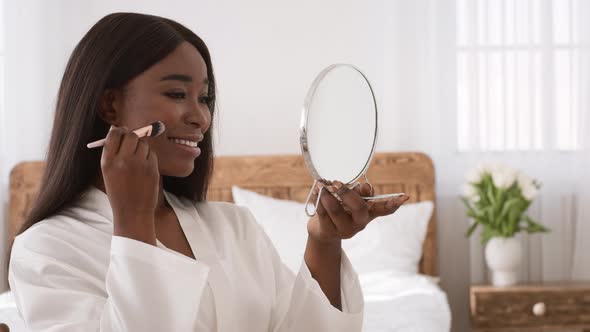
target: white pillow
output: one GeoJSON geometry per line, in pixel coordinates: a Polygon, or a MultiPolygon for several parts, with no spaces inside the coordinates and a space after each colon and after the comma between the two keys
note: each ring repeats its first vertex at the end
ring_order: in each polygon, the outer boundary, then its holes
{"type": "Polygon", "coordinates": [[[286,200],[280,200],[237,187],[233,185],[232,192],[234,202],[238,205],[244,206],[248,208],[267,234],[275,247],[284,263],[295,273],[298,272],[302,263],[307,237],[307,220],[309,219],[304,210],[304,204],[298,202],[286,200]]]}
{"type": "MultiPolygon", "coordinates": [[[[433,210],[433,204],[430,200],[418,203],[406,204],[393,214],[373,220],[366,228],[351,239],[343,241],[343,248],[358,273],[363,274],[384,271],[390,271],[399,274],[416,274],[418,270],[418,265],[422,255],[422,246],[433,210]]],[[[284,263],[296,274],[302,262],[307,238],[307,230],[306,225],[309,218],[304,211],[305,205],[299,202],[277,199],[256,193],[233,185],[232,190],[234,202],[239,205],[249,208],[257,221],[268,235],[284,263]]]]}

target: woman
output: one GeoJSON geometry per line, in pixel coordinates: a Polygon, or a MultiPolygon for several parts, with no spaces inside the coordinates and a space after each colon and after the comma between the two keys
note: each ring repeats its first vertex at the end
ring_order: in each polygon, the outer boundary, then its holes
{"type": "Polygon", "coordinates": [[[215,81],[209,51],[201,39],[182,25],[161,17],[130,13],[116,13],[104,17],[84,36],[71,55],[60,87],[45,173],[38,198],[13,246],[10,264],[9,279],[19,310],[30,329],[40,331],[359,331],[362,324],[362,295],[355,272],[341,249],[341,239],[351,237],[377,216],[393,213],[408,197],[377,204],[366,204],[359,195],[370,194],[371,189],[362,186],[351,190],[337,182],[326,184],[335,195],[323,194],[317,215],[308,222],[308,239],[304,260],[296,277],[283,266],[273,246],[247,209],[227,203],[205,201],[213,163],[211,122],[215,113],[215,81]],[[162,121],[167,129],[161,136],[139,139],[131,130],[154,122],[162,121]],[[86,149],[85,144],[106,136],[104,149],[86,149]]]}

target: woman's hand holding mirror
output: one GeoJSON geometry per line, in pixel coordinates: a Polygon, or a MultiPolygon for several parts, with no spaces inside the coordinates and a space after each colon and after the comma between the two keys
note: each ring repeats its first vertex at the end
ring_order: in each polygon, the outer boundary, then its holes
{"type": "Polygon", "coordinates": [[[409,199],[408,195],[402,194],[387,199],[373,200],[366,201],[363,197],[374,195],[373,188],[367,183],[362,184],[358,183],[352,189],[339,181],[323,181],[313,190],[312,201],[318,201],[316,208],[316,213],[309,221],[307,225],[309,236],[318,241],[325,242],[350,238],[365,228],[367,224],[376,218],[394,213],[401,205],[409,199]]]}

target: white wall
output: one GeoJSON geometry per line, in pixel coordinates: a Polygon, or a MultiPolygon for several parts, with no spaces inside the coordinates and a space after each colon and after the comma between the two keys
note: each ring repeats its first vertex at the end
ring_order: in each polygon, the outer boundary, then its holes
{"type": "MultiPolygon", "coordinates": [[[[384,66],[385,47],[391,52],[394,38],[384,33],[386,24],[392,25],[393,12],[384,10],[384,1],[324,1],[319,4],[313,1],[303,1],[296,4],[277,4],[271,1],[250,1],[246,4],[235,1],[174,1],[165,5],[160,1],[65,1],[24,0],[8,2],[6,15],[7,37],[7,74],[6,122],[10,124],[6,134],[10,138],[19,137],[27,127],[28,138],[7,146],[8,161],[4,168],[4,177],[16,161],[42,158],[46,147],[45,139],[49,134],[56,91],[68,56],[77,42],[93,23],[103,16],[114,11],[134,11],[160,15],[178,20],[202,36],[211,50],[219,86],[220,121],[218,129],[217,154],[222,154],[299,153],[297,133],[301,105],[307,89],[315,75],[326,65],[336,62],[353,62],[366,73],[376,88],[380,106],[392,104],[392,94],[383,94],[385,69],[391,70],[391,62],[384,66]],[[243,124],[264,126],[247,128],[243,124]],[[36,120],[24,123],[23,118],[36,120]]],[[[385,126],[382,132],[381,149],[388,149],[395,140],[395,131],[385,126]]],[[[392,107],[382,108],[384,124],[393,117],[392,107]]]]}

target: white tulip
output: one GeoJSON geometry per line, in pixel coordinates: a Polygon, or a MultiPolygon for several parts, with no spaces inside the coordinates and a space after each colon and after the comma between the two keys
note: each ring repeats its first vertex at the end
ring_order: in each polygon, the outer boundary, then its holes
{"type": "Polygon", "coordinates": [[[516,170],[509,167],[502,165],[496,164],[492,166],[491,173],[494,185],[499,188],[503,188],[504,189],[508,188],[513,185],[517,178],[518,174],[516,170]]]}
{"type": "Polygon", "coordinates": [[[466,177],[466,180],[470,183],[478,183],[481,181],[482,177],[485,173],[490,173],[490,166],[482,163],[476,167],[469,171],[466,177]]]}
{"type": "Polygon", "coordinates": [[[518,177],[517,181],[522,193],[523,197],[529,201],[531,201],[537,196],[539,191],[538,188],[533,179],[521,173],[518,177]]]}
{"type": "Polygon", "coordinates": [[[479,201],[479,196],[474,186],[470,184],[465,184],[463,187],[462,192],[463,190],[463,196],[469,200],[470,201],[475,202],[479,201]]]}

